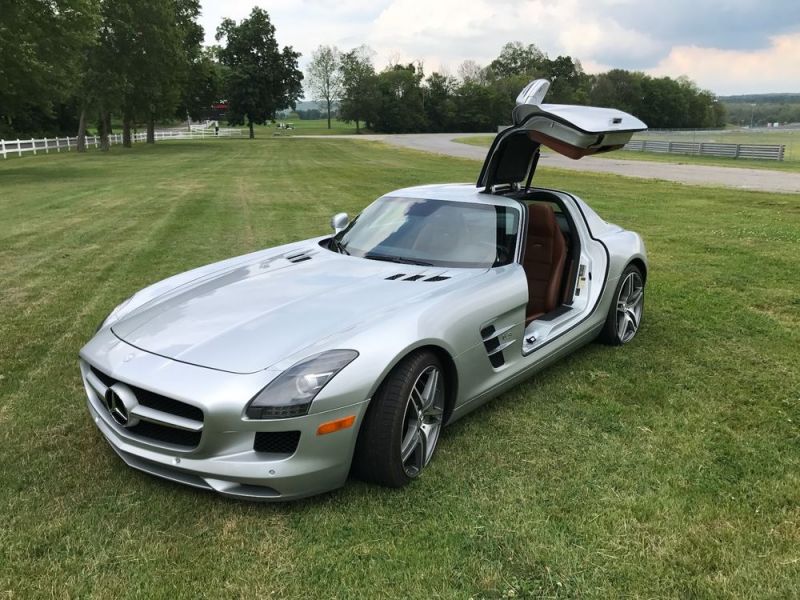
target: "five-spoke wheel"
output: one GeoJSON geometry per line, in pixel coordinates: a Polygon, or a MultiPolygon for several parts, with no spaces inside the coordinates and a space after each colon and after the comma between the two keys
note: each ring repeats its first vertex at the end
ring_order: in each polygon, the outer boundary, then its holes
{"type": "Polygon", "coordinates": [[[445,380],[443,368],[435,354],[429,351],[419,351],[408,356],[393,369],[381,385],[372,400],[360,430],[353,462],[354,473],[364,480],[392,487],[400,487],[419,476],[434,454],[443,424],[445,413],[445,380]]]}
{"type": "Polygon", "coordinates": [[[400,447],[400,454],[405,473],[411,478],[416,477],[430,460],[440,432],[444,410],[444,394],[440,382],[442,378],[439,368],[435,366],[429,366],[420,374],[412,387],[407,401],[400,447]]]}
{"type": "Polygon", "coordinates": [[[641,272],[635,265],[629,265],[623,272],[616,290],[613,303],[611,307],[603,330],[600,335],[601,341],[613,345],[622,345],[632,340],[636,334],[641,324],[644,304],[644,280],[641,272]]]}

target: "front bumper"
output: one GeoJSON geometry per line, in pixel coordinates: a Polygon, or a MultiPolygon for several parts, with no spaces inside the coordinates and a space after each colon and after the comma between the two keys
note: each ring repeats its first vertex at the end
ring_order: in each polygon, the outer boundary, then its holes
{"type": "MultiPolygon", "coordinates": [[[[84,354],[80,363],[90,416],[105,438],[124,462],[135,469],[172,481],[242,499],[272,501],[296,499],[321,493],[341,487],[347,479],[360,424],[369,400],[360,400],[334,409],[293,418],[257,421],[241,418],[241,407],[200,399],[195,405],[202,408],[204,415],[202,437],[195,448],[184,448],[135,435],[112,418],[103,400],[103,385],[90,371],[90,364],[84,354]],[[253,450],[257,432],[282,432],[300,431],[295,452],[289,455],[253,450]],[[322,423],[352,415],[356,417],[353,427],[321,436],[316,433],[322,423]]],[[[182,373],[171,373],[170,380],[187,382],[185,387],[191,387],[191,375],[197,381],[198,376],[227,378],[231,375],[174,362],[169,368],[182,373]]],[[[147,361],[162,362],[166,359],[144,354],[138,362],[137,371],[147,370],[147,361]]],[[[132,385],[150,378],[126,378],[124,372],[115,371],[113,378],[132,385]]],[[[161,388],[155,391],[188,403],[192,399],[161,388]]],[[[203,387],[218,396],[220,387],[207,380],[203,387]]],[[[100,371],[110,371],[109,365],[94,364],[100,371]]]]}

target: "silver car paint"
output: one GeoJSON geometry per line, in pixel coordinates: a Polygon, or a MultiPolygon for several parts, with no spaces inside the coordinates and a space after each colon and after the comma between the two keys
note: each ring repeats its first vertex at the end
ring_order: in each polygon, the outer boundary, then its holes
{"type": "MultiPolygon", "coordinates": [[[[526,356],[521,352],[528,281],[519,262],[492,269],[447,269],[394,264],[340,255],[320,246],[321,237],[250,254],[195,269],[155,284],[134,295],[80,352],[90,412],[109,443],[130,466],[158,476],[236,496],[268,500],[298,498],[338,487],[346,480],[361,419],[379,383],[402,358],[419,347],[434,347],[452,367],[450,423],[567,353],[592,340],[603,326],[620,273],[632,259],[647,260],[640,236],[605,222],[577,197],[558,193],[579,228],[583,247],[600,266],[591,276],[601,280],[592,309],[580,324],[526,356]],[[200,446],[188,452],[131,435],[104,410],[97,379],[87,370],[90,364],[118,380],[202,408],[205,418],[200,446]],[[249,420],[243,416],[247,402],[275,377],[302,358],[326,349],[356,349],[360,356],[338,374],[317,396],[307,417],[266,421],[249,420]],[[302,434],[296,454],[278,459],[252,451],[254,431],[300,430],[302,434]],[[506,363],[496,370],[489,362],[480,331],[491,323],[505,329],[513,342],[504,352],[506,363]],[[316,428],[324,421],[355,414],[356,426],[325,436],[316,436],[316,428]],[[385,280],[398,273],[449,276],[441,282],[385,280]],[[288,259],[303,251],[311,259],[293,264],[288,259]]],[[[397,196],[435,198],[518,206],[514,199],[480,193],[470,184],[409,188],[391,193],[397,196]]]]}

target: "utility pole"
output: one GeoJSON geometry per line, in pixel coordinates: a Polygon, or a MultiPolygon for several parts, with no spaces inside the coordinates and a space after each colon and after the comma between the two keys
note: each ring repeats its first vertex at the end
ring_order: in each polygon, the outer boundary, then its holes
{"type": "Polygon", "coordinates": [[[756,103],[752,103],[751,106],[752,108],[751,113],[751,117],[750,128],[751,130],[754,126],[754,113],[756,105],[756,103]]]}

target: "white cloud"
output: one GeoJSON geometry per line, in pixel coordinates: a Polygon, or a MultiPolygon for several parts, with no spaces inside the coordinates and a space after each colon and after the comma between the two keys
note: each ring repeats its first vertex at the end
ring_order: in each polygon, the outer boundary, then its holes
{"type": "Polygon", "coordinates": [[[672,48],[668,56],[661,60],[657,66],[649,70],[652,74],[675,76],[683,74],[687,75],[702,87],[711,89],[720,94],[734,94],[750,92],[799,92],[800,85],[800,34],[775,36],[770,46],[762,50],[751,51],[729,50],[691,46],[680,46],[672,48]]]}
{"type": "MultiPolygon", "coordinates": [[[[255,4],[270,12],[280,45],[292,45],[303,54],[302,67],[318,44],[334,44],[345,50],[366,43],[376,51],[376,64],[380,69],[391,60],[403,62],[422,60],[427,72],[444,68],[452,72],[467,58],[484,65],[496,57],[504,43],[511,41],[536,44],[551,56],[567,54],[579,59],[589,73],[618,67],[676,76],[686,74],[702,86],[719,93],[740,93],[764,91],[800,91],[800,49],[797,41],[800,30],[800,18],[794,19],[796,0],[779,11],[754,0],[736,0],[737,11],[732,12],[731,23],[739,23],[724,40],[726,10],[705,31],[692,25],[695,13],[708,13],[712,0],[682,0],[667,4],[645,0],[297,0],[290,2],[271,0],[204,1],[202,20],[209,44],[222,17],[245,18],[255,4]],[[759,14],[766,15],[745,42],[740,23],[754,5],[759,14]],[[776,30],[771,45],[761,30],[775,27],[772,12],[784,15],[783,34],[776,30]],[[653,21],[654,15],[660,15],[661,24],[653,21]]],[[[776,0],[780,5],[790,0],[776,0]]]]}
{"type": "MultiPolygon", "coordinates": [[[[552,56],[567,54],[586,60],[596,54],[651,55],[658,51],[659,45],[635,30],[627,29],[610,19],[598,16],[597,3],[590,4],[584,0],[529,0],[525,1],[457,0],[394,0],[370,26],[367,42],[377,50],[380,58],[397,57],[404,61],[422,59],[429,68],[449,67],[453,69],[464,60],[469,58],[485,65],[495,57],[504,43],[517,40],[535,44],[552,56]]],[[[613,3],[619,0],[605,0],[613,3]]]]}

